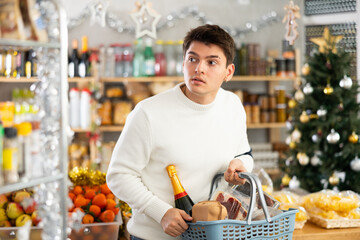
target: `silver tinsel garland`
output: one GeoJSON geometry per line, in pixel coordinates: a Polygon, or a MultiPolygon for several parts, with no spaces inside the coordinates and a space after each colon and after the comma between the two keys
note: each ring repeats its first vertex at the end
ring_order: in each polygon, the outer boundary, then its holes
{"type": "MultiPolygon", "coordinates": [[[[162,19],[157,26],[157,32],[165,29],[174,27],[178,21],[188,18],[192,18],[198,21],[202,24],[213,24],[213,22],[209,20],[204,12],[200,11],[198,6],[189,6],[181,9],[177,11],[174,11],[166,15],[165,19],[162,19]]],[[[256,32],[274,23],[281,22],[284,16],[280,16],[276,11],[271,11],[261,16],[257,21],[250,21],[246,22],[244,26],[240,27],[236,27],[224,26],[222,27],[233,37],[238,37],[252,32],[256,32]]],[[[122,33],[135,33],[135,28],[134,24],[128,24],[123,20],[119,18],[116,14],[109,12],[104,13],[105,14],[106,26],[115,31],[122,33]]],[[[88,18],[92,17],[92,13],[91,8],[94,7],[90,4],[85,7],[77,17],[69,19],[68,23],[68,27],[69,31],[75,28],[85,22],[88,18]]]]}

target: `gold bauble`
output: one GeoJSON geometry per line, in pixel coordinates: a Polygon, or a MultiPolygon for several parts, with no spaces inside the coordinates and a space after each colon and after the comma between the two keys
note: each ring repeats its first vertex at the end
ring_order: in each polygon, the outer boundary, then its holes
{"type": "Polygon", "coordinates": [[[302,67],[302,74],[305,76],[309,74],[310,72],[310,67],[307,63],[303,65],[305,66],[302,67]]]}
{"type": "Polygon", "coordinates": [[[301,115],[300,116],[300,122],[303,123],[307,123],[309,121],[309,117],[306,112],[307,111],[303,111],[301,115]]]}
{"type": "Polygon", "coordinates": [[[324,93],[327,95],[331,95],[332,94],[334,90],[330,85],[331,84],[327,84],[327,85],[324,89],[324,93]]]}
{"type": "Polygon", "coordinates": [[[334,174],[331,174],[333,175],[329,177],[329,183],[333,186],[334,186],[338,185],[340,180],[339,177],[334,174]]]}
{"type": "Polygon", "coordinates": [[[358,142],[359,138],[359,136],[353,131],[351,135],[350,135],[348,139],[350,141],[348,142],[354,143],[354,144],[358,142]]]}
{"type": "Polygon", "coordinates": [[[317,119],[320,117],[316,114],[310,114],[309,118],[310,116],[310,119],[317,119]]]}
{"type": "Polygon", "coordinates": [[[288,102],[288,106],[289,108],[293,108],[296,107],[297,104],[295,100],[294,99],[290,99],[288,102]]]}
{"type": "Polygon", "coordinates": [[[290,148],[293,149],[296,147],[296,143],[293,141],[291,141],[289,145],[290,148]]]}
{"type": "Polygon", "coordinates": [[[291,179],[286,173],[281,180],[282,185],[284,186],[288,186],[291,179]]]}

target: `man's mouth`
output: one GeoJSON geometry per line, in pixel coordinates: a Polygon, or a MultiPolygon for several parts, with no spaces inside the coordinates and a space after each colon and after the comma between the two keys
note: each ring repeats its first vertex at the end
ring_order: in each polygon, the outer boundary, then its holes
{"type": "Polygon", "coordinates": [[[206,82],[202,79],[197,77],[195,77],[191,79],[194,83],[204,83],[206,82]]]}

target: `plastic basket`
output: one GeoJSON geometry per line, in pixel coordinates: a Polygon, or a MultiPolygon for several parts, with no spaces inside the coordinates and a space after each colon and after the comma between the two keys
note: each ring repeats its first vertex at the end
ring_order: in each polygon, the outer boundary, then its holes
{"type": "Polygon", "coordinates": [[[264,198],[259,179],[255,175],[248,173],[239,173],[239,177],[248,179],[251,186],[251,200],[246,221],[232,220],[206,221],[199,221],[195,223],[189,223],[189,227],[182,235],[182,239],[187,240],[249,240],[260,239],[283,240],[291,240],[295,225],[295,215],[298,210],[296,209],[290,209],[272,218],[270,218],[264,198]],[[255,205],[256,193],[256,186],[257,186],[266,220],[255,221],[251,222],[252,211],[255,205]]]}

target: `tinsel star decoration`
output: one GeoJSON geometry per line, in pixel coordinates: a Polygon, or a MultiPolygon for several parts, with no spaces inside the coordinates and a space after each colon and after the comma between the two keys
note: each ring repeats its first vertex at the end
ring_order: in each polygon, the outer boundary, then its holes
{"type": "Polygon", "coordinates": [[[90,21],[90,25],[95,25],[93,24],[98,23],[103,27],[107,26],[106,25],[106,18],[107,10],[109,6],[110,2],[109,0],[94,0],[96,1],[92,1],[89,5],[89,7],[91,15],[90,21]]]}
{"type": "Polygon", "coordinates": [[[152,4],[149,2],[143,1],[143,3],[136,2],[137,9],[130,14],[131,18],[132,18],[136,25],[135,34],[136,34],[136,38],[140,38],[146,35],[155,39],[156,39],[156,26],[158,23],[161,17],[161,15],[155,11],[152,7],[152,4]]]}
{"type": "Polygon", "coordinates": [[[342,35],[332,36],[327,26],[324,29],[323,36],[321,37],[315,38],[311,38],[310,41],[311,41],[317,45],[319,46],[319,52],[321,53],[325,53],[329,51],[332,51],[335,55],[337,51],[336,44],[341,41],[341,40],[344,36],[342,35]]]}
{"type": "Polygon", "coordinates": [[[291,0],[288,6],[287,4],[284,8],[287,12],[283,19],[283,23],[286,22],[286,28],[285,26],[286,31],[285,36],[285,40],[288,40],[290,45],[293,45],[295,40],[297,39],[299,34],[297,30],[298,24],[297,26],[296,19],[296,18],[300,18],[301,16],[299,11],[300,9],[298,5],[295,5],[293,1],[291,0]]]}

